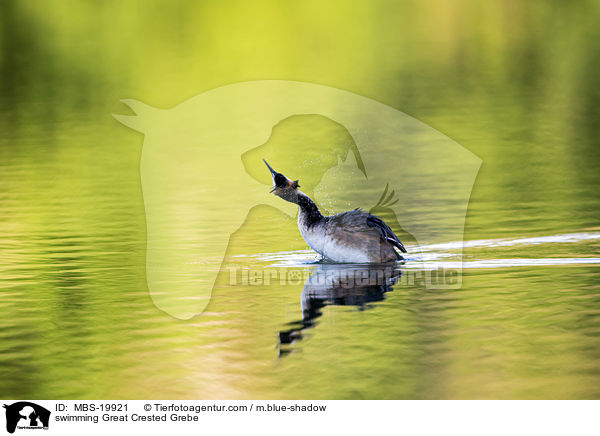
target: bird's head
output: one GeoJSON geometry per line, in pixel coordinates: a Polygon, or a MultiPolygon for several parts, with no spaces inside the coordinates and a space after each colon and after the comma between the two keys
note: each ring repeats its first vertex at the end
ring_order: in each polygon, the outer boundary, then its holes
{"type": "Polygon", "coordinates": [[[276,171],[263,159],[263,160],[271,173],[273,180],[273,188],[270,192],[289,202],[296,203],[298,202],[298,189],[299,185],[298,180],[294,181],[291,180],[282,174],[276,171]]]}

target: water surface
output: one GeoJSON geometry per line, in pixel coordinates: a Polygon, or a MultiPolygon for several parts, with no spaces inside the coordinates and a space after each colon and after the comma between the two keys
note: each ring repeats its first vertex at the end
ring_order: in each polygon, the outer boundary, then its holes
{"type": "MultiPolygon", "coordinates": [[[[600,64],[598,2],[562,4],[493,2],[484,8],[468,1],[452,6],[442,1],[429,4],[376,2],[359,4],[304,2],[294,5],[238,3],[234,6],[100,3],[77,6],[4,1],[0,7],[0,261],[0,398],[600,398],[600,154],[597,127],[600,104],[596,75],[600,64]],[[317,263],[298,233],[294,218],[271,206],[256,206],[231,241],[206,313],[185,322],[156,309],[148,292],[145,273],[146,229],[139,166],[142,136],[116,123],[110,114],[126,112],[118,99],[134,97],[159,108],[169,108],[207,89],[233,82],[271,78],[307,81],[340,88],[381,101],[422,121],[461,144],[483,160],[469,204],[463,241],[443,239],[419,246],[393,222],[409,249],[408,261],[395,267],[387,283],[348,289],[339,286],[306,284],[313,273],[333,267],[317,263]],[[410,276],[418,270],[463,266],[460,289],[432,289],[410,276]],[[231,269],[241,276],[232,282],[231,269]]],[[[330,157],[352,145],[346,130],[326,119],[308,115],[285,121],[264,146],[241,157],[249,175],[266,186],[269,179],[260,158],[295,168],[305,187],[315,186],[330,157]]],[[[352,195],[376,202],[384,187],[354,187],[352,195]]],[[[443,222],[444,211],[432,208],[430,220],[443,222]]],[[[382,160],[394,153],[393,144],[382,152],[382,160]]],[[[399,164],[398,179],[410,190],[399,164]]],[[[216,230],[220,222],[211,222],[204,231],[216,230]]]]}

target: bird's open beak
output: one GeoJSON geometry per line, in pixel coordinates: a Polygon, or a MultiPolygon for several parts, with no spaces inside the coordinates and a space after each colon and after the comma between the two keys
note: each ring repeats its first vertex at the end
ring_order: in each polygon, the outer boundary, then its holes
{"type": "Polygon", "coordinates": [[[264,162],[270,171],[273,177],[274,176],[278,173],[267,163],[267,162],[264,158],[263,160],[264,162]]]}
{"type": "MultiPolygon", "coordinates": [[[[272,175],[273,179],[277,173],[267,162],[264,158],[263,160],[264,162],[270,171],[272,175]]],[[[268,193],[273,193],[275,191],[276,187],[275,185],[275,187],[268,193]]]]}

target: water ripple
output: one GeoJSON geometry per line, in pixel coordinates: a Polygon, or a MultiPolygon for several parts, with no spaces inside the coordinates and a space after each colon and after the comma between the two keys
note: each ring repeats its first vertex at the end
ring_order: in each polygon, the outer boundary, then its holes
{"type": "MultiPolygon", "coordinates": [[[[462,254],[454,251],[464,248],[491,248],[563,243],[572,243],[600,239],[600,233],[571,233],[558,235],[505,239],[487,239],[467,241],[462,241],[416,246],[407,246],[409,253],[403,268],[410,269],[464,268],[494,268],[528,266],[542,266],[584,264],[600,264],[600,257],[529,258],[485,259],[462,261],[462,254]]],[[[272,267],[295,267],[309,265],[319,261],[319,257],[313,250],[296,250],[294,251],[287,251],[263,253],[252,255],[240,255],[235,257],[253,258],[263,262],[270,263],[272,267]]]]}

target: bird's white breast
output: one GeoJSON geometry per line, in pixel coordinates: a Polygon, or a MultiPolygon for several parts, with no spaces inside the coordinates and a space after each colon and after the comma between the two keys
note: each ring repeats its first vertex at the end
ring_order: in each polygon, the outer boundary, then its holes
{"type": "Polygon", "coordinates": [[[300,233],[307,244],[315,251],[326,258],[335,262],[346,263],[366,263],[370,262],[368,255],[365,251],[344,245],[337,239],[327,234],[326,226],[318,223],[309,227],[304,218],[302,211],[298,216],[298,225],[300,233]]]}
{"type": "Polygon", "coordinates": [[[301,234],[306,243],[310,246],[311,249],[324,256],[325,256],[324,249],[326,241],[326,237],[325,230],[324,226],[320,225],[314,225],[309,227],[305,221],[302,212],[298,216],[298,227],[301,234]]]}
{"type": "Polygon", "coordinates": [[[323,255],[327,258],[336,262],[345,263],[369,263],[370,260],[367,254],[364,250],[359,250],[355,248],[346,246],[336,242],[335,240],[330,240],[325,242],[324,251],[323,255]]]}

